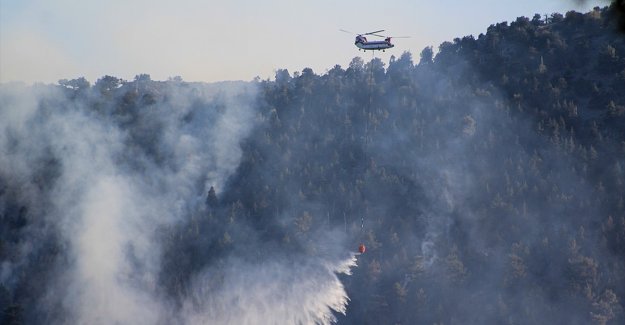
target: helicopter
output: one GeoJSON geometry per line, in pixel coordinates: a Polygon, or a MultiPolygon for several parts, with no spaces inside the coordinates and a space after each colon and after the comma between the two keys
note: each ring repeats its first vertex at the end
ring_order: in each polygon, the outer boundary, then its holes
{"type": "Polygon", "coordinates": [[[378,50],[385,52],[385,49],[393,48],[395,46],[391,42],[391,38],[407,38],[410,36],[395,36],[391,37],[389,36],[379,35],[380,32],[384,32],[384,30],[380,30],[366,33],[358,34],[350,32],[346,30],[340,29],[340,31],[352,34],[356,34],[355,43],[354,43],[359,49],[364,51],[371,50],[373,51],[378,50]],[[365,35],[371,35],[384,38],[384,41],[368,41],[365,35]]]}

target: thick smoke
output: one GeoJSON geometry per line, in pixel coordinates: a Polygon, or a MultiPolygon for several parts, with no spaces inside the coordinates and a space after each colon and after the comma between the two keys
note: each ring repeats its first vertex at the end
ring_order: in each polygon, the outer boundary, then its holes
{"type": "Polygon", "coordinates": [[[302,259],[303,266],[293,265],[285,259],[247,265],[239,260],[247,258],[241,249],[225,267],[211,267],[199,272],[190,284],[188,297],[168,297],[159,282],[163,260],[159,233],[205,211],[205,197],[210,188],[224,189],[228,179],[238,167],[242,154],[240,144],[258,124],[255,109],[257,86],[251,83],[193,84],[176,82],[158,83],[142,77],[133,82],[105,89],[81,87],[3,85],[0,96],[0,174],[5,195],[27,208],[28,227],[22,231],[18,240],[19,257],[3,264],[0,282],[18,291],[19,274],[37,263],[36,258],[52,243],[62,251],[46,275],[47,279],[27,308],[24,321],[38,323],[119,324],[202,323],[226,324],[236,320],[239,324],[282,323],[285,316],[304,324],[328,324],[333,318],[333,311],[344,313],[348,298],[335,273],[346,272],[343,259],[302,259]],[[216,291],[205,287],[215,269],[222,271],[224,281],[216,291]],[[183,309],[174,306],[183,303],[183,309]]]}

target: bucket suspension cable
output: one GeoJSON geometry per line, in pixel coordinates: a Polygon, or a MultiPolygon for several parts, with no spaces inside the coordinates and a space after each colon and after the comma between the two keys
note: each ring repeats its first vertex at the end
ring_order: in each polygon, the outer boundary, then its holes
{"type": "MultiPolygon", "coordinates": [[[[364,134],[363,155],[365,166],[364,172],[365,182],[366,184],[366,179],[369,166],[369,159],[367,154],[369,142],[369,128],[370,112],[372,104],[372,97],[373,75],[373,67],[375,55],[375,51],[372,51],[372,58],[369,64],[369,74],[367,82],[368,84],[368,100],[367,105],[365,109],[365,127],[364,134]]],[[[368,214],[368,206],[366,197],[366,193],[363,192],[364,209],[363,214],[361,217],[361,231],[360,235],[361,243],[359,247],[360,253],[364,253],[365,249],[364,240],[365,240],[364,221],[368,214]]],[[[363,188],[363,191],[366,191],[366,188],[363,188]]]]}

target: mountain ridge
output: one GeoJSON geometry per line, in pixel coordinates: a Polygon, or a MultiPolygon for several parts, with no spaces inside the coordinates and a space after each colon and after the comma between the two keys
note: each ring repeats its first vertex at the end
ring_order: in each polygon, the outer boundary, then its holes
{"type": "MultiPolygon", "coordinates": [[[[237,287],[237,281],[254,284],[254,270],[260,270],[257,281],[280,287],[344,289],[349,299],[345,313],[331,302],[319,302],[333,310],[310,309],[320,318],[291,318],[326,324],[335,316],[340,324],[485,323],[622,324],[625,299],[625,40],[617,31],[618,16],[612,6],[582,14],[573,12],[491,25],[484,35],[462,37],[422,51],[417,64],[408,51],[390,61],[353,59],[347,68],[337,66],[318,76],[309,67],[293,74],[278,69],[274,80],[210,84],[184,82],[178,78],[161,82],[142,74],[128,82],[106,75],[92,86],[82,78],[20,88],[7,85],[0,86],[1,147],[7,155],[0,161],[0,259],[4,265],[0,280],[0,308],[4,323],[68,323],[89,319],[96,308],[74,304],[72,297],[85,297],[62,287],[73,280],[61,274],[82,274],[75,261],[88,260],[91,246],[75,239],[85,234],[63,229],[75,222],[97,232],[108,231],[122,239],[103,246],[121,256],[111,261],[123,271],[111,270],[121,293],[126,290],[163,308],[152,316],[164,323],[191,323],[200,319],[268,321],[249,314],[236,301],[254,301],[261,310],[309,310],[309,303],[291,302],[260,293],[258,286],[237,287]],[[111,217],[121,225],[103,225],[78,213],[74,220],[62,216],[74,210],[57,196],[90,209],[92,197],[78,194],[109,186],[135,200],[115,202],[129,214],[111,217]],[[340,275],[341,287],[324,271],[356,250],[360,241],[368,246],[350,275],[340,275]],[[240,297],[227,302],[218,301],[223,289],[240,297]],[[58,293],[66,298],[51,302],[49,297],[58,293]],[[153,201],[162,201],[176,208],[166,208],[153,201]],[[75,181],[82,174],[87,184],[75,181]]],[[[123,308],[113,303],[110,312],[123,308]]]]}

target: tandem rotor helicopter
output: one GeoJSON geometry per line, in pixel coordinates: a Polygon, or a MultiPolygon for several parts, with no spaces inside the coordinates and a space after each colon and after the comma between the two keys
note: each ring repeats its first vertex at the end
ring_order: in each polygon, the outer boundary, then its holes
{"type": "Polygon", "coordinates": [[[378,34],[379,33],[384,32],[384,30],[380,30],[366,33],[359,34],[350,32],[346,30],[340,29],[340,31],[351,34],[357,35],[355,39],[355,45],[361,50],[365,51],[369,50],[373,51],[378,50],[385,51],[385,49],[393,48],[395,46],[391,42],[391,38],[409,38],[409,36],[386,36],[378,34]],[[370,35],[383,38],[385,39],[382,41],[368,41],[365,35],[370,35]]]}
{"type": "MultiPolygon", "coordinates": [[[[379,30],[371,32],[358,34],[346,30],[340,29],[340,31],[351,34],[355,34],[356,36],[354,44],[360,50],[366,51],[370,50],[374,55],[376,50],[381,50],[379,51],[385,52],[386,49],[392,48],[395,46],[391,42],[391,38],[409,38],[409,36],[388,36],[377,34],[386,31],[384,30],[379,30]],[[370,35],[383,38],[385,39],[382,41],[368,41],[365,35],[370,35]]],[[[358,253],[361,255],[366,252],[366,248],[365,244],[362,240],[358,247],[358,253]]],[[[365,216],[361,216],[361,238],[364,239],[364,222],[365,216]]],[[[369,90],[369,103],[371,103],[371,87],[369,90]]]]}

